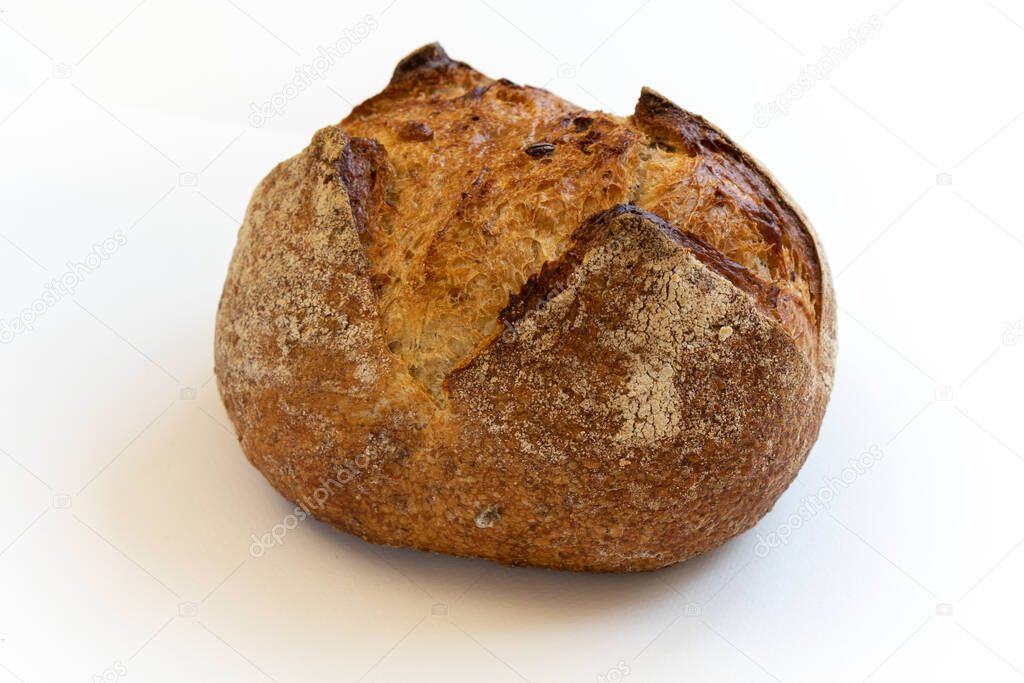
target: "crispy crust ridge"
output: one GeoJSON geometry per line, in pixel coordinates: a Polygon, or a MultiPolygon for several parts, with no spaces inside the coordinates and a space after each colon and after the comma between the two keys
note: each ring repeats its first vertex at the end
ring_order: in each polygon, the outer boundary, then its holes
{"type": "Polygon", "coordinates": [[[561,258],[545,264],[541,271],[531,276],[518,293],[510,297],[509,303],[498,316],[505,327],[517,324],[529,311],[537,308],[540,303],[564,288],[566,280],[582,260],[584,254],[596,244],[602,232],[620,216],[631,215],[645,219],[657,227],[666,238],[680,247],[689,250],[696,258],[753,298],[766,316],[774,316],[777,291],[757,279],[746,269],[698,237],[670,224],[659,216],[631,204],[618,204],[587,219],[573,234],[570,246],[561,258]]]}

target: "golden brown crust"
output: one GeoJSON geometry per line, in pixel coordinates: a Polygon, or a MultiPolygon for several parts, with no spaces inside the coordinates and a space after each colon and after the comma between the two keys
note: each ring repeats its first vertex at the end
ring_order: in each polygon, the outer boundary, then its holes
{"type": "Polygon", "coordinates": [[[583,570],[622,571],[661,567],[712,547],[756,523],[795,476],[817,434],[829,391],[834,360],[834,304],[826,266],[805,218],[756,163],[707,123],[646,90],[631,120],[584,111],[546,92],[486,78],[432,44],[401,60],[387,89],[356,108],[342,124],[321,130],[303,153],[279,165],[257,188],[243,224],[217,315],[216,366],[219,387],[245,453],[279,491],[325,521],[369,540],[521,564],[583,570]]]}

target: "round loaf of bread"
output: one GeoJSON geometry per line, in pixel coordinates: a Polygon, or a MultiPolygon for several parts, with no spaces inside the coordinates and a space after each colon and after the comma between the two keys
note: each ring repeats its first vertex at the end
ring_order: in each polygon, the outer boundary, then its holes
{"type": "Polygon", "coordinates": [[[632,571],[662,567],[714,547],[756,524],[793,480],[817,436],[832,383],[835,353],[835,304],[827,265],[809,223],[771,177],[717,128],[646,88],[629,118],[584,110],[544,90],[489,78],[446,55],[435,43],[401,60],[388,86],[341,121],[316,133],[307,149],[272,170],[252,195],[231,263],[216,320],[215,364],[220,392],[245,454],[279,492],[317,518],[372,542],[529,565],[587,571],[632,571]]]}

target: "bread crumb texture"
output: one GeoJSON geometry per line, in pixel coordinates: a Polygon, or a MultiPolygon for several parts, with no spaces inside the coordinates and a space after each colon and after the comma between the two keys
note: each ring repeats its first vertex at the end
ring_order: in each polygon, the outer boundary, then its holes
{"type": "Polygon", "coordinates": [[[629,118],[584,110],[543,90],[488,78],[430,44],[403,59],[386,89],[357,107],[340,123],[318,131],[307,150],[275,167],[256,189],[241,228],[218,312],[215,365],[221,394],[247,457],[280,492],[319,518],[374,542],[565,569],[624,572],[662,567],[715,546],[756,523],[793,479],[815,439],[831,386],[835,351],[834,301],[827,267],[807,221],[766,172],[714,127],[647,89],[629,118]]]}

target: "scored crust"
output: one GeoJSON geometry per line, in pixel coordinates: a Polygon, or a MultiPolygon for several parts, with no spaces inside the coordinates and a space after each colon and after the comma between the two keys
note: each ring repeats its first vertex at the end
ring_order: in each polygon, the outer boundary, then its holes
{"type": "Polygon", "coordinates": [[[821,276],[813,240],[768,178],[720,132],[647,88],[642,93],[633,115],[627,119],[580,108],[544,90],[488,78],[431,45],[402,60],[386,90],[355,108],[338,126],[353,139],[340,165],[357,212],[355,216],[377,288],[389,347],[442,403],[442,382],[449,371],[496,331],[497,314],[533,273],[565,251],[574,229],[588,216],[619,203],[631,203],[648,210],[705,241],[750,272],[770,302],[769,310],[807,354],[817,355],[821,276]]]}
{"type": "Polygon", "coordinates": [[[255,191],[241,229],[218,312],[215,366],[221,393],[245,453],[278,490],[319,518],[371,541],[557,568],[621,571],[662,567],[713,547],[757,522],[795,476],[816,436],[833,378],[835,313],[828,270],[807,220],[760,167],[711,125],[646,88],[628,120],[580,109],[544,91],[488,79],[431,44],[403,59],[385,91],[360,105],[340,124],[319,131],[306,151],[276,167],[255,191]]]}

